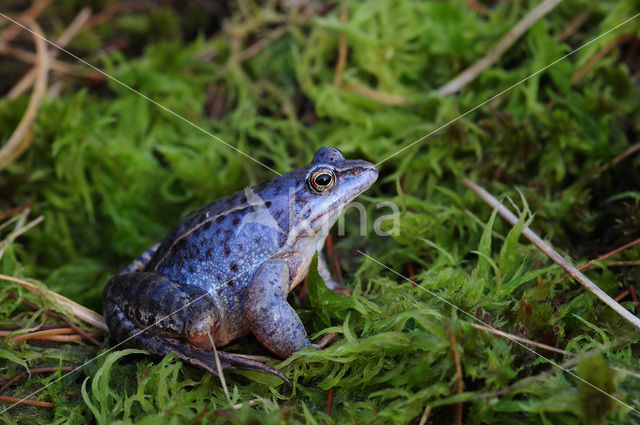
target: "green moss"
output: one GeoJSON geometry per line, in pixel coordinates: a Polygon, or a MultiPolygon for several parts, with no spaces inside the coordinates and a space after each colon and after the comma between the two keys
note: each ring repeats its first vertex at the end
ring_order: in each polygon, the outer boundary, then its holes
{"type": "MultiPolygon", "coordinates": [[[[463,400],[463,423],[636,423],[635,413],[520,346],[469,326],[476,314],[499,328],[579,354],[612,343],[601,355],[588,358],[571,371],[640,411],[640,381],[610,368],[640,370],[640,340],[628,324],[575,282],[560,277],[564,273],[519,235],[527,223],[577,265],[638,237],[640,157],[635,154],[597,174],[593,172],[635,144],[640,130],[637,61],[628,42],[613,49],[576,84],[570,80],[605,44],[638,29],[631,22],[382,164],[380,180],[362,199],[374,220],[387,212],[376,204],[388,201],[400,206],[399,235],[376,236],[370,219],[367,237],[358,236],[357,214],[347,213],[347,234],[336,241],[345,286],[355,290],[351,298],[327,292],[314,274],[309,278],[309,303],[290,297],[312,336],[338,332],[339,342],[323,351],[302,350],[279,366],[295,383],[291,389],[272,376],[246,372],[226,373],[233,403],[245,403],[238,411],[229,407],[216,377],[180,363],[174,355],[158,360],[129,351],[108,351],[83,344],[0,342],[0,383],[28,367],[79,364],[100,354],[81,371],[57,381],[61,374],[35,374],[2,394],[25,397],[51,383],[33,398],[55,402],[55,409],[18,406],[0,414],[5,423],[345,423],[417,423],[427,405],[434,407],[428,423],[452,423],[456,400],[463,400]],[[463,186],[462,177],[469,177],[520,208],[520,223],[512,229],[463,186]],[[444,318],[450,321],[462,365],[464,393],[456,396],[456,369],[444,318]],[[499,396],[476,399],[552,369],[550,376],[499,396]],[[417,282],[417,287],[355,252],[359,249],[417,282]],[[325,414],[329,390],[334,391],[330,415],[325,414]]],[[[535,4],[531,2],[498,2],[485,17],[463,2],[366,1],[347,3],[349,20],[342,24],[339,6],[313,17],[287,7],[243,2],[231,9],[204,10],[198,4],[127,13],[81,33],[69,48],[126,84],[192,122],[194,126],[161,109],[113,80],[94,85],[68,78],[59,96],[47,98],[39,113],[30,149],[0,174],[0,211],[33,201],[32,218],[42,214],[46,220],[10,245],[0,260],[1,273],[39,279],[51,289],[100,312],[103,284],[132,258],[161,238],[190,210],[274,175],[206,134],[211,133],[282,173],[307,162],[318,147],[333,144],[350,157],[378,162],[636,13],[637,1],[564,2],[534,26],[493,66],[457,95],[440,99],[433,91],[479,58],[535,4]],[[363,86],[406,101],[396,107],[333,85],[340,33],[347,33],[348,56],[342,84],[363,86]],[[240,52],[287,24],[286,33],[240,64],[240,52]],[[591,12],[585,25],[563,43],[557,38],[579,9],[591,12]]],[[[640,278],[639,267],[601,267],[587,275],[613,297],[640,278]]],[[[41,20],[47,34],[57,35],[79,10],[81,1],[52,4],[41,20]]],[[[4,281],[0,290],[0,322],[8,327],[25,307],[5,294],[7,289],[44,307],[42,300],[4,281]]],[[[25,97],[0,100],[0,133],[5,141],[20,120],[29,100],[25,97]]],[[[267,354],[256,340],[246,336],[227,347],[230,351],[267,354]]],[[[638,260],[639,246],[612,257],[616,260],[638,260]]],[[[14,67],[0,62],[0,72],[13,82],[14,67]]],[[[24,320],[26,325],[49,320],[40,312],[24,320]]],[[[568,359],[535,349],[558,364],[568,359]]],[[[117,2],[94,1],[95,11],[117,2]]],[[[3,93],[12,86],[0,82],[3,93]]]]}

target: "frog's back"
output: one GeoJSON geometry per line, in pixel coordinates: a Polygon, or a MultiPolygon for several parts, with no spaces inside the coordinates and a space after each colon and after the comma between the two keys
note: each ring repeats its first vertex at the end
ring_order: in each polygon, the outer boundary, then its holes
{"type": "MultiPolygon", "coordinates": [[[[193,212],[183,220],[161,244],[144,270],[162,274],[174,281],[189,285],[194,285],[206,290],[213,295],[230,297],[237,292],[243,292],[248,285],[257,265],[276,252],[283,246],[286,240],[287,216],[269,201],[264,202],[251,188],[207,205],[193,212]]],[[[259,190],[262,185],[253,189],[259,190]]]]}

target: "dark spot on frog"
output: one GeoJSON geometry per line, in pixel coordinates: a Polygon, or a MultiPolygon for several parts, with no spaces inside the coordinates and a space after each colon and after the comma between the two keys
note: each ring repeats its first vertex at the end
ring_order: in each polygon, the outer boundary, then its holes
{"type": "Polygon", "coordinates": [[[233,263],[232,265],[231,263],[230,269],[232,272],[236,272],[238,271],[238,267],[237,264],[233,263]]]}
{"type": "Polygon", "coordinates": [[[209,230],[210,229],[212,224],[211,221],[207,221],[203,226],[203,228],[205,232],[209,230]]]}
{"type": "Polygon", "coordinates": [[[237,245],[237,249],[240,251],[244,250],[243,249],[243,244],[240,243],[237,245]]]}
{"type": "Polygon", "coordinates": [[[193,274],[195,271],[195,269],[193,265],[189,265],[188,267],[189,273],[193,274]]]}
{"type": "Polygon", "coordinates": [[[228,257],[231,253],[231,251],[229,247],[227,246],[225,246],[224,251],[224,255],[228,257]]]}
{"type": "Polygon", "coordinates": [[[207,258],[211,258],[213,255],[213,250],[212,248],[208,248],[206,252],[206,254],[207,258]]]}
{"type": "Polygon", "coordinates": [[[227,228],[224,232],[226,238],[229,239],[231,238],[233,234],[232,230],[228,229],[227,228]]]}
{"type": "Polygon", "coordinates": [[[217,217],[215,221],[217,222],[215,223],[219,223],[221,222],[225,219],[226,215],[221,215],[217,217]]]}
{"type": "Polygon", "coordinates": [[[232,222],[233,225],[236,226],[240,223],[240,218],[236,216],[236,218],[235,216],[232,222]]]}
{"type": "Polygon", "coordinates": [[[266,201],[265,204],[268,209],[272,204],[272,201],[266,201]]]}
{"type": "Polygon", "coordinates": [[[221,233],[221,229],[220,228],[216,228],[215,233],[218,237],[221,233]]]}

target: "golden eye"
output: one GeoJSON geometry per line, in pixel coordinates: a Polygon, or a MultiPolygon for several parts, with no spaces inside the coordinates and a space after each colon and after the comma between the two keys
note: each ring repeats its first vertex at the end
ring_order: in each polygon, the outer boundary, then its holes
{"type": "Polygon", "coordinates": [[[309,174],[308,180],[308,184],[310,188],[316,192],[325,192],[332,189],[335,185],[336,180],[335,173],[331,169],[322,167],[314,170],[309,174]]]}

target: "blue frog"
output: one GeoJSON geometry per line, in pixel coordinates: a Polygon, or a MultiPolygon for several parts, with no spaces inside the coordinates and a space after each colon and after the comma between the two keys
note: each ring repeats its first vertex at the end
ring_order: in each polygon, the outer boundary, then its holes
{"type": "MultiPolygon", "coordinates": [[[[313,257],[322,247],[330,229],[347,204],[372,185],[378,177],[378,170],[369,162],[358,160],[346,160],[338,149],[323,146],[309,164],[263,183],[209,204],[191,213],[160,243],[155,245],[108,282],[103,293],[103,307],[112,340],[159,355],[175,353],[184,361],[217,374],[213,348],[222,346],[239,337],[251,333],[270,351],[284,358],[312,344],[299,317],[286,300],[288,294],[306,275],[313,257]]],[[[288,382],[286,376],[272,367],[238,354],[217,352],[223,368],[257,370],[275,374],[288,382]]]]}

